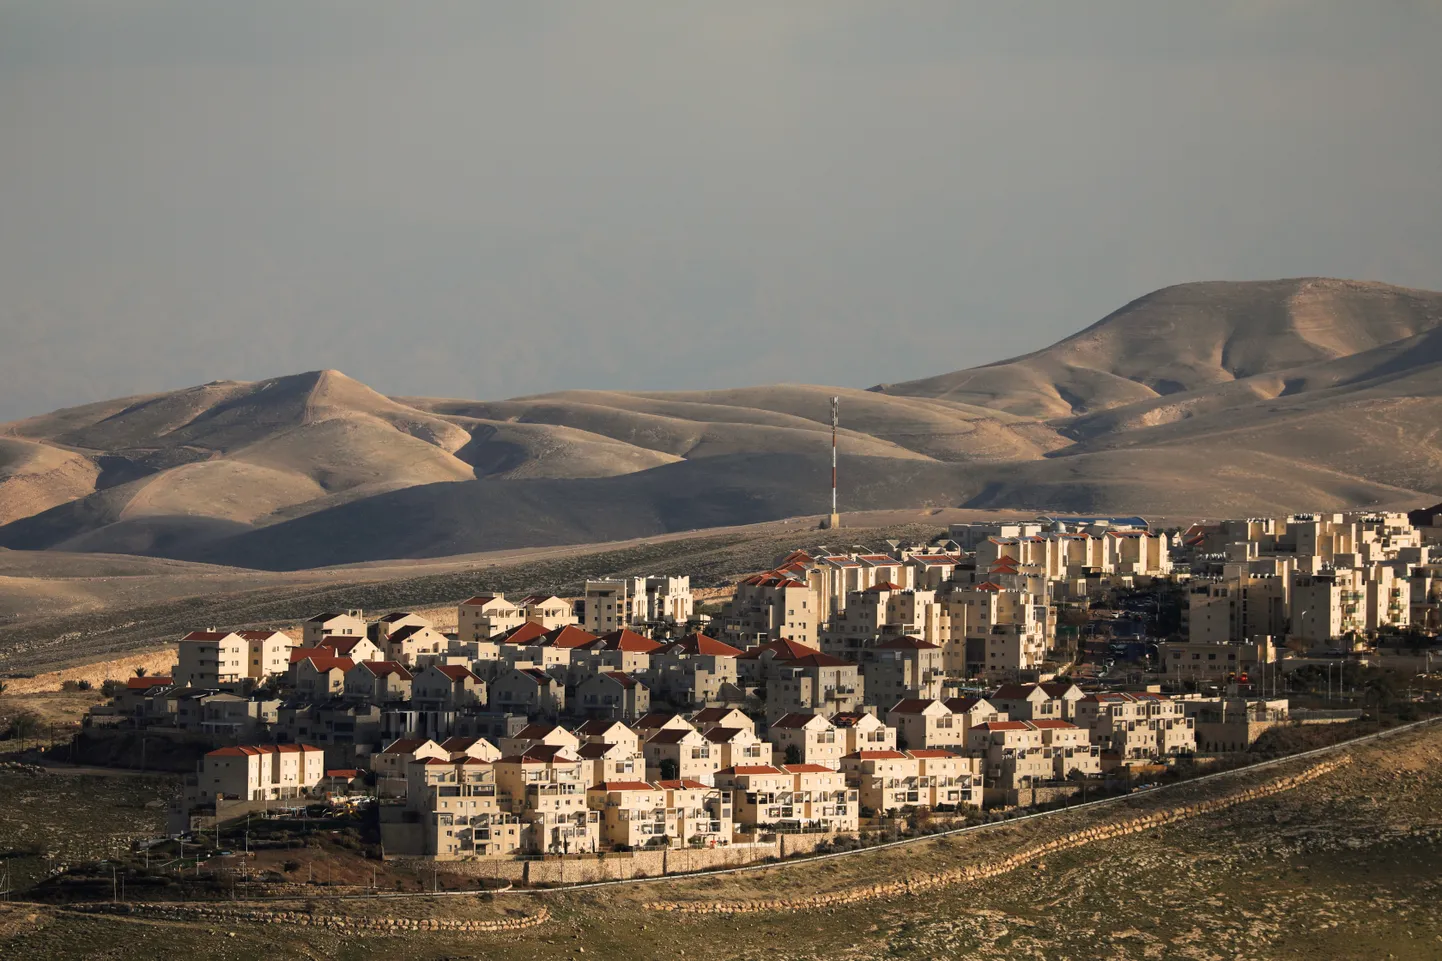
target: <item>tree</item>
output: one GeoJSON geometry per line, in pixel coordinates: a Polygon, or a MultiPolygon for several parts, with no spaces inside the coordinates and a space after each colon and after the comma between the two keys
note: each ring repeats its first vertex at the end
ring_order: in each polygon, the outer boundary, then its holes
{"type": "Polygon", "coordinates": [[[138,665],[135,669],[135,677],[144,677],[148,674],[147,668],[138,665]]]}
{"type": "Polygon", "coordinates": [[[31,711],[20,711],[11,718],[10,726],[6,733],[7,739],[27,739],[37,736],[43,728],[40,716],[31,711]]]}
{"type": "Polygon", "coordinates": [[[789,765],[802,763],[802,755],[799,747],[794,744],[789,744],[786,748],[784,754],[784,763],[789,765]]]}
{"type": "Polygon", "coordinates": [[[676,761],[668,758],[661,761],[659,766],[661,780],[675,780],[678,776],[678,766],[676,761]]]}

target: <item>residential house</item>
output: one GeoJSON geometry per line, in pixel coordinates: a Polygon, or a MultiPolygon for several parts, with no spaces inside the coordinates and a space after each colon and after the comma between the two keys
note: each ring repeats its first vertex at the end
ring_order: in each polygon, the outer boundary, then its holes
{"type": "Polygon", "coordinates": [[[537,668],[524,668],[507,671],[498,676],[490,686],[490,705],[493,710],[527,715],[533,717],[557,717],[565,710],[565,688],[557,679],[537,668]]]}
{"type": "Polygon", "coordinates": [[[326,637],[335,635],[365,637],[367,633],[367,626],[363,618],[363,612],[359,610],[328,612],[312,617],[303,623],[303,647],[316,647],[326,637]]]}
{"type": "Polygon", "coordinates": [[[834,725],[823,715],[804,712],[794,712],[781,716],[769,725],[767,739],[773,747],[772,764],[814,764],[838,770],[847,740],[844,734],[839,735],[834,725]]]}
{"type": "Polygon", "coordinates": [[[589,717],[612,718],[637,718],[649,712],[649,693],[646,686],[630,675],[619,671],[606,671],[592,676],[577,686],[575,699],[572,704],[573,711],[589,717]]]}

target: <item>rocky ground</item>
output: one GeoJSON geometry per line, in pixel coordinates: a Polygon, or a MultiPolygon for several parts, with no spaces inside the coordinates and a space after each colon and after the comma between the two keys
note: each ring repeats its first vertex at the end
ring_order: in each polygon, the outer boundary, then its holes
{"type": "MultiPolygon", "coordinates": [[[[525,913],[543,897],[553,916],[534,929],[479,934],[432,931],[382,934],[210,920],[181,921],[93,916],[16,905],[0,910],[0,956],[33,958],[246,958],[467,958],[512,959],[571,957],[801,961],[842,958],[1119,959],[1417,959],[1442,958],[1442,762],[1442,725],[1355,749],[1355,763],[1295,790],[1143,834],[1093,844],[994,879],[842,909],[733,916],[678,916],[642,912],[638,906],[648,898],[694,896],[699,888],[727,898],[741,885],[722,879],[675,880],[648,886],[495,898],[484,911],[525,913]]],[[[871,852],[839,861],[790,865],[751,876],[744,887],[817,887],[828,875],[892,877],[907,864],[894,853],[871,852]]],[[[1032,821],[965,844],[927,843],[908,850],[908,856],[943,865],[977,853],[966,846],[1023,844],[1053,829],[1032,821]]],[[[437,916],[465,916],[472,902],[441,897],[424,903],[437,916]]],[[[338,905],[314,901],[301,909],[336,914],[338,905]]],[[[386,913],[387,903],[363,902],[366,914],[386,913]]],[[[404,914],[414,917],[418,902],[408,900],[404,914]]]]}

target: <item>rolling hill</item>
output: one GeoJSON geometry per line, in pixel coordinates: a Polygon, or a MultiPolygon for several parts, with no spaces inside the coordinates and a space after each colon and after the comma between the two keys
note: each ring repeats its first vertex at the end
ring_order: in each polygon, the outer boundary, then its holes
{"type": "Polygon", "coordinates": [[[223,381],[178,391],[92,404],[0,426],[0,547],[149,555],[272,569],[621,538],[819,513],[827,508],[830,396],[841,395],[842,507],[853,510],[932,506],[1146,512],[1189,516],[1431,503],[1442,490],[1442,294],[1372,283],[1313,279],[1185,284],[1150,293],[1053,346],[1012,360],[869,390],[799,385],[680,392],[574,391],[496,401],[384,396],[335,370],[250,383],[223,381]]]}

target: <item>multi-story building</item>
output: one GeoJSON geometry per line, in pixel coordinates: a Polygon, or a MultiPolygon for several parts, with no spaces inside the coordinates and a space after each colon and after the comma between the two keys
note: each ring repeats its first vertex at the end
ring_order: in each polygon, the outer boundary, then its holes
{"type": "Polygon", "coordinates": [[[766,713],[769,718],[795,712],[819,712],[827,714],[860,710],[864,702],[864,683],[858,664],[817,652],[779,662],[775,667],[774,677],[766,684],[766,713]]]}
{"type": "Polygon", "coordinates": [[[898,636],[878,642],[860,651],[861,672],[865,679],[866,700],[883,708],[905,699],[923,699],[940,697],[944,678],[943,651],[939,645],[914,636],[898,636]]]}
{"type": "Polygon", "coordinates": [[[859,811],[855,791],[848,786],[840,772],[823,766],[802,764],[789,766],[763,765],[740,765],[724,769],[717,774],[717,785],[732,792],[735,824],[748,833],[769,830],[807,830],[852,831],[857,829],[859,811]]]}
{"type": "Polygon", "coordinates": [[[1090,694],[1077,702],[1076,724],[1089,730],[1091,743],[1118,758],[1122,763],[1160,759],[1195,752],[1196,744],[1193,718],[1185,717],[1180,703],[1161,694],[1111,692],[1090,694]]]}
{"type": "Polygon", "coordinates": [[[528,620],[524,610],[518,605],[507,600],[502,593],[485,593],[473,596],[460,603],[457,610],[457,637],[463,641],[479,641],[491,638],[518,627],[528,620]]]}
{"type": "Polygon", "coordinates": [[[317,647],[326,636],[349,636],[366,637],[367,627],[362,610],[357,609],[353,610],[323,613],[310,618],[304,622],[302,644],[307,647],[317,647]]]}
{"type": "Polygon", "coordinates": [[[688,577],[653,576],[632,578],[587,580],[582,601],[583,625],[592,632],[603,633],[621,628],[657,624],[685,625],[693,617],[693,601],[688,577]]]}
{"type": "Polygon", "coordinates": [[[180,685],[191,687],[239,690],[260,685],[287,672],[294,642],[282,632],[263,630],[232,631],[191,631],[178,643],[178,660],[172,675],[180,685]]]}
{"type": "Polygon", "coordinates": [[[973,760],[945,750],[922,749],[905,751],[893,750],[855,752],[842,759],[842,769],[849,783],[857,790],[861,806],[879,815],[892,815],[916,808],[949,809],[981,806],[981,778],[973,760]]]}
{"type": "Polygon", "coordinates": [[[607,845],[637,849],[664,847],[713,847],[730,843],[733,828],[731,792],[688,779],[672,779],[652,782],[642,780],[610,781],[594,785],[587,792],[588,806],[600,815],[601,840],[607,845]]]}
{"type": "Polygon", "coordinates": [[[595,674],[578,684],[572,706],[573,712],[583,716],[599,718],[638,718],[650,710],[649,692],[646,686],[630,675],[620,671],[606,671],[595,674]]]}
{"type": "Polygon", "coordinates": [[[241,801],[298,798],[309,792],[319,784],[325,773],[324,753],[319,747],[303,744],[280,744],[276,745],[245,745],[221,748],[207,753],[202,759],[195,787],[197,803],[209,803],[218,798],[241,801]]]}
{"type": "Polygon", "coordinates": [[[847,739],[844,733],[840,734],[827,716],[806,712],[787,713],[771,723],[766,734],[774,752],[770,760],[776,765],[801,763],[818,765],[835,770],[840,768],[840,758],[846,753],[847,739]]]}

